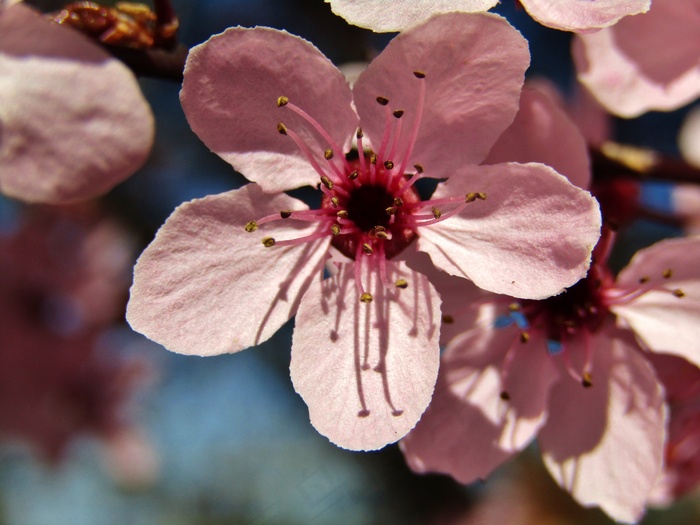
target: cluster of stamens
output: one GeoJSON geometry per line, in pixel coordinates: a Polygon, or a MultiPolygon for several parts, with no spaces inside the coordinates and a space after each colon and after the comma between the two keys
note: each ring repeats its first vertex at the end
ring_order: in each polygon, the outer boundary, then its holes
{"type": "Polygon", "coordinates": [[[277,107],[293,111],[315,130],[318,140],[317,146],[308,145],[293,129],[281,122],[277,126],[277,132],[293,140],[320,177],[318,188],[323,194],[320,209],[299,211],[286,210],[248,223],[244,228],[249,232],[256,231],[261,225],[280,219],[293,219],[317,223],[317,229],[311,234],[298,239],[278,240],[272,237],[263,237],[262,242],[265,247],[297,245],[327,236],[331,236],[331,244],[345,256],[355,261],[355,281],[361,303],[370,303],[373,299],[372,293],[365,291],[361,277],[364,264],[376,272],[385,287],[407,288],[408,284],[404,279],[388,282],[386,261],[397,255],[416,239],[419,228],[435,224],[456,215],[469,203],[486,199],[486,193],[474,192],[465,195],[423,201],[415,187],[415,182],[425,177],[423,166],[415,163],[409,173],[407,165],[417,138],[425,97],[425,73],[413,72],[420,85],[416,113],[411,129],[405,132],[402,125],[405,109],[391,109],[387,98],[379,96],[375,99],[385,113],[385,130],[375,150],[369,148],[362,127],[356,130],[356,150],[346,155],[335,153],[343,151],[329,134],[318,122],[284,96],[277,98],[277,107]]]}

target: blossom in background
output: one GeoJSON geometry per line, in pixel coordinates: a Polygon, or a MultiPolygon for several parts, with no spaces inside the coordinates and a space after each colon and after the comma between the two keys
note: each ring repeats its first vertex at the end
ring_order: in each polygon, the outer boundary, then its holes
{"type": "MultiPolygon", "coordinates": [[[[498,4],[498,0],[405,0],[388,2],[384,0],[325,0],[330,4],[334,13],[342,17],[352,24],[379,32],[401,31],[425,20],[434,14],[452,12],[474,12],[485,11],[498,4]]],[[[649,11],[651,0],[598,0],[594,2],[590,0],[515,0],[539,23],[552,28],[567,31],[586,32],[610,26],[614,24],[624,17],[649,11]]]]}
{"type": "Polygon", "coordinates": [[[55,461],[62,457],[73,440],[84,435],[95,435],[105,444],[106,458],[139,456],[138,463],[123,460],[111,470],[125,482],[144,479],[152,453],[151,447],[133,423],[127,410],[129,397],[145,370],[140,362],[117,359],[115,355],[97,350],[100,335],[120,319],[122,315],[133,252],[132,242],[121,227],[94,207],[65,208],[40,207],[21,211],[13,228],[0,232],[0,421],[0,439],[4,443],[27,443],[46,460],[55,461]]]}
{"type": "Polygon", "coordinates": [[[54,24],[21,3],[0,10],[0,165],[0,193],[29,202],[64,203],[87,199],[103,194],[132,174],[143,165],[151,149],[154,132],[153,116],[134,76],[124,65],[76,31],[54,24]]]}
{"type": "Polygon", "coordinates": [[[361,75],[351,91],[341,73],[316,48],[300,38],[273,29],[230,29],[194,49],[188,58],[181,101],[191,127],[207,145],[255,183],[234,191],[186,203],[176,210],[138,261],[126,316],[133,328],[178,353],[208,355],[238,351],[266,340],[296,313],[291,369],[294,386],[308,404],[313,425],[336,444],[350,449],[376,449],[399,439],[414,426],[430,400],[437,375],[440,301],[428,278],[406,266],[416,250],[430,254],[436,265],[489,289],[530,297],[544,297],[557,293],[586,273],[591,247],[599,236],[599,211],[593,198],[541,164],[477,166],[515,115],[528,57],[525,40],[503,19],[493,15],[454,14],[437,17],[395,38],[361,75]],[[321,203],[317,210],[281,192],[307,185],[318,186],[321,203]],[[413,183],[425,177],[444,178],[430,200],[422,200],[413,183]],[[323,280],[323,268],[331,256],[330,278],[323,280]]]}
{"type": "Polygon", "coordinates": [[[679,108],[700,96],[700,42],[697,35],[700,30],[700,0],[691,0],[680,2],[676,0],[654,0],[649,13],[626,18],[614,26],[595,33],[576,36],[573,47],[573,54],[579,79],[609,112],[624,117],[635,117],[650,110],[671,110],[679,108]]]}

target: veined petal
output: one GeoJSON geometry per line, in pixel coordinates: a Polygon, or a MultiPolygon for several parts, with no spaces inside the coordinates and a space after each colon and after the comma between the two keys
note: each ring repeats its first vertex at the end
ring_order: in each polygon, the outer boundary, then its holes
{"type": "Polygon", "coordinates": [[[610,26],[625,16],[646,12],[650,9],[651,0],[598,0],[594,2],[587,0],[568,0],[564,2],[557,0],[521,0],[521,3],[530,16],[545,26],[567,31],[583,32],[610,26]]]}
{"type": "Polygon", "coordinates": [[[611,307],[612,311],[619,316],[622,325],[627,326],[642,340],[644,345],[651,351],[674,354],[700,366],[700,266],[700,236],[661,241],[648,248],[639,251],[619,274],[617,284],[620,288],[639,289],[649,286],[649,291],[634,299],[611,307]],[[641,278],[649,278],[645,284],[640,285],[641,278]]]}
{"type": "Polygon", "coordinates": [[[340,147],[345,147],[356,130],[358,119],[353,109],[350,89],[342,74],[319,50],[307,41],[283,31],[266,28],[231,28],[191,50],[185,69],[181,101],[190,126],[206,145],[249,179],[258,183],[269,193],[317,183],[319,178],[294,141],[278,132],[277,125],[281,122],[301,137],[323,161],[323,151],[330,147],[306,121],[289,109],[277,107],[278,97],[285,96],[320,123],[340,147]]]}
{"type": "Polygon", "coordinates": [[[428,253],[436,266],[451,274],[468,278],[483,289],[520,298],[542,299],[559,293],[583,277],[589,265],[591,252],[600,235],[600,214],[597,202],[585,191],[572,185],[563,177],[550,168],[540,164],[508,164],[466,167],[436,190],[435,198],[478,192],[484,192],[488,198],[470,203],[456,216],[419,230],[418,249],[428,253]]]}
{"type": "Polygon", "coordinates": [[[550,385],[559,375],[547,354],[542,336],[537,334],[526,343],[521,343],[518,329],[514,327],[497,329],[494,325],[493,309],[486,305],[475,326],[454,339],[448,346],[441,360],[441,368],[433,400],[418,424],[400,443],[409,467],[418,472],[440,472],[449,474],[462,483],[468,483],[487,476],[499,465],[530,442],[546,419],[546,404],[550,385]],[[502,375],[505,361],[510,359],[509,374],[502,375]],[[510,395],[509,402],[501,398],[502,391],[510,395]]]}
{"type": "Polygon", "coordinates": [[[671,110],[685,105],[700,95],[700,68],[698,62],[700,43],[696,37],[697,29],[700,23],[700,1],[692,0],[681,2],[670,0],[654,0],[651,10],[643,15],[626,18],[613,27],[588,35],[580,35],[574,40],[573,52],[579,79],[611,113],[625,117],[635,117],[649,110],[671,110]]]}
{"type": "Polygon", "coordinates": [[[465,164],[475,164],[484,159],[498,137],[512,121],[517,111],[525,71],[530,63],[527,43],[520,34],[501,17],[489,14],[451,13],[437,16],[398,35],[360,76],[354,87],[355,101],[363,129],[376,147],[385,127],[385,114],[375,101],[378,96],[387,97],[391,109],[405,109],[402,119],[403,132],[398,151],[402,156],[409,143],[409,137],[416,125],[416,119],[421,118],[415,145],[406,165],[422,164],[428,177],[446,178],[465,164]],[[418,116],[421,82],[425,83],[425,101],[422,115],[418,116]],[[425,72],[425,79],[414,78],[414,71],[425,72]]]}
{"type": "Polygon", "coordinates": [[[644,511],[645,503],[661,469],[665,431],[665,408],[663,404],[663,395],[652,368],[636,349],[634,341],[630,333],[609,326],[601,330],[589,343],[594,350],[591,387],[586,388],[566,375],[550,392],[548,423],[540,430],[539,441],[545,464],[556,481],[584,506],[599,506],[615,520],[632,523],[639,519],[644,511]]]}
{"type": "Polygon", "coordinates": [[[486,11],[497,4],[499,0],[394,0],[390,2],[383,0],[324,0],[330,4],[333,12],[351,24],[378,32],[391,32],[402,31],[429,18],[435,14],[457,11],[466,12],[475,12],[486,11]]]}
{"type": "Polygon", "coordinates": [[[363,271],[363,286],[375,296],[371,303],[361,303],[353,280],[355,263],[343,264],[337,275],[322,282],[315,281],[304,297],[296,317],[290,369],[295,389],[307,403],[312,424],[322,434],[341,447],[356,450],[375,450],[400,439],[414,426],[430,402],[437,376],[439,355],[440,300],[435,290],[424,276],[406,268],[404,264],[388,262],[388,271],[393,280],[400,275],[409,282],[407,289],[384,289],[375,272],[363,271]]]}
{"type": "Polygon", "coordinates": [[[512,125],[501,135],[484,162],[486,164],[496,164],[506,162],[516,162],[520,163],[537,162],[548,165],[569,179],[572,184],[584,189],[588,188],[590,180],[590,162],[586,142],[577,127],[564,111],[553,102],[548,95],[539,90],[526,88],[521,93],[520,108],[512,125]]]}
{"type": "MultiPolygon", "coordinates": [[[[205,356],[238,351],[266,340],[296,312],[300,299],[316,276],[320,277],[329,241],[328,237],[295,246],[265,247],[261,242],[267,228],[260,225],[258,232],[250,233],[244,230],[248,221],[285,210],[306,210],[304,203],[283,194],[267,195],[254,183],[240,189],[187,202],[176,209],[138,260],[134,272],[134,279],[126,318],[134,329],[175,352],[205,356]]],[[[303,237],[312,233],[317,226],[291,220],[275,222],[274,234],[277,240],[303,237]]]]}
{"type": "Polygon", "coordinates": [[[92,198],[105,193],[143,165],[152,147],[154,128],[153,116],[134,76],[124,65],[76,31],[53,23],[24,5],[14,5],[3,10],[0,20],[0,192],[29,202],[64,203],[92,198]]]}

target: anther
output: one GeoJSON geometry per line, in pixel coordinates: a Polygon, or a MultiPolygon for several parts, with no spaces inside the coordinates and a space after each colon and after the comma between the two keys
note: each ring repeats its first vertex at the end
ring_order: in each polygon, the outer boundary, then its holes
{"type": "Polygon", "coordinates": [[[287,135],[287,130],[286,126],[282,123],[281,122],[277,124],[277,132],[283,135],[287,135]]]}
{"type": "Polygon", "coordinates": [[[422,165],[420,164],[414,164],[414,168],[418,174],[422,174],[424,171],[424,169],[422,165]]]}
{"type": "Polygon", "coordinates": [[[376,165],[378,158],[376,153],[371,153],[369,156],[369,160],[371,164],[376,165]]]}
{"type": "Polygon", "coordinates": [[[519,311],[521,307],[519,303],[514,302],[514,303],[509,304],[508,309],[512,312],[514,312],[519,311]]]}
{"type": "Polygon", "coordinates": [[[372,294],[365,292],[360,297],[360,301],[363,303],[371,303],[373,299],[373,298],[372,294]]]}
{"type": "Polygon", "coordinates": [[[520,333],[520,342],[524,344],[525,343],[527,343],[530,339],[529,333],[525,331],[524,331],[520,333]]]}
{"type": "Polygon", "coordinates": [[[348,174],[348,179],[353,180],[357,179],[359,175],[359,171],[358,170],[354,170],[348,174]]]}
{"type": "Polygon", "coordinates": [[[402,109],[398,109],[400,110],[396,110],[392,113],[395,118],[397,118],[397,119],[402,117],[404,113],[404,110],[402,109]]]}
{"type": "Polygon", "coordinates": [[[432,207],[431,210],[433,215],[435,219],[439,219],[442,215],[441,211],[437,208],[436,207],[432,207]]]}
{"type": "Polygon", "coordinates": [[[280,96],[277,100],[277,105],[278,107],[282,107],[287,105],[289,101],[288,97],[284,96],[280,96]]]}
{"type": "Polygon", "coordinates": [[[396,288],[405,289],[408,287],[408,283],[405,279],[401,278],[399,278],[395,283],[396,288]]]}
{"type": "Polygon", "coordinates": [[[341,227],[336,223],[335,223],[331,225],[331,233],[334,235],[332,236],[336,236],[340,235],[341,229],[341,227]]]}
{"type": "Polygon", "coordinates": [[[586,387],[584,388],[589,388],[593,385],[592,381],[592,377],[590,373],[588,372],[584,372],[582,376],[582,381],[581,379],[582,386],[586,387]]]}
{"type": "Polygon", "coordinates": [[[677,288],[672,291],[672,294],[676,297],[680,298],[685,297],[686,294],[680,289],[677,288]]]}
{"type": "Polygon", "coordinates": [[[442,316],[442,322],[446,324],[452,324],[454,323],[454,319],[453,316],[445,314],[443,315],[442,316]]]}
{"type": "Polygon", "coordinates": [[[339,210],[336,214],[338,218],[347,218],[349,214],[347,210],[339,210]]]}
{"type": "Polygon", "coordinates": [[[290,217],[292,215],[292,211],[288,210],[285,210],[280,212],[280,215],[282,219],[286,219],[290,217]]]}
{"type": "Polygon", "coordinates": [[[339,205],[339,201],[337,197],[333,197],[330,199],[332,204],[334,207],[338,207],[339,205]]]}
{"type": "Polygon", "coordinates": [[[650,277],[648,276],[644,276],[640,278],[638,280],[640,284],[644,284],[650,281],[650,277]]]}
{"type": "Polygon", "coordinates": [[[257,222],[253,220],[253,221],[248,222],[245,227],[245,231],[249,233],[255,232],[258,228],[257,222]]]}
{"type": "Polygon", "coordinates": [[[392,206],[385,208],[387,215],[395,215],[397,212],[397,208],[392,206]]]}
{"type": "Polygon", "coordinates": [[[415,77],[421,79],[425,78],[426,75],[425,72],[421,71],[414,71],[413,73],[415,77]]]}
{"type": "Polygon", "coordinates": [[[327,177],[326,176],[322,176],[321,179],[321,181],[326,188],[330,190],[332,190],[334,185],[332,181],[327,177]]]}
{"type": "Polygon", "coordinates": [[[364,137],[363,131],[361,127],[359,129],[358,127],[356,134],[356,138],[358,138],[359,139],[364,137]]]}
{"type": "Polygon", "coordinates": [[[403,206],[403,200],[399,197],[395,197],[393,200],[394,205],[395,207],[399,207],[403,206]]]}
{"type": "Polygon", "coordinates": [[[394,164],[393,161],[389,160],[388,160],[384,162],[384,167],[388,170],[390,170],[394,168],[394,164]]]}
{"type": "Polygon", "coordinates": [[[324,157],[327,161],[328,160],[332,159],[334,155],[332,149],[326,149],[324,152],[324,157]]]}
{"type": "Polygon", "coordinates": [[[511,399],[509,394],[506,390],[500,392],[500,398],[505,401],[509,401],[511,399]]]}
{"type": "Polygon", "coordinates": [[[383,240],[388,240],[389,238],[389,234],[385,231],[377,231],[376,233],[376,237],[383,240]]]}
{"type": "Polygon", "coordinates": [[[274,238],[270,237],[266,237],[262,239],[262,244],[267,248],[272,247],[274,246],[276,242],[274,238]]]}
{"type": "Polygon", "coordinates": [[[666,269],[662,272],[662,274],[663,278],[668,279],[672,277],[672,269],[670,268],[666,269]]]}
{"type": "Polygon", "coordinates": [[[478,199],[479,200],[485,200],[486,198],[486,194],[482,192],[471,192],[467,194],[466,193],[465,201],[468,202],[473,202],[478,199]]]}
{"type": "Polygon", "coordinates": [[[362,248],[365,254],[369,255],[373,253],[373,248],[367,243],[363,243],[362,248]]]}
{"type": "Polygon", "coordinates": [[[386,228],[384,226],[378,225],[374,227],[375,232],[385,232],[386,230],[386,228]]]}
{"type": "Polygon", "coordinates": [[[386,98],[381,96],[377,96],[376,99],[377,103],[378,103],[383,106],[386,106],[389,102],[390,101],[386,98]]]}

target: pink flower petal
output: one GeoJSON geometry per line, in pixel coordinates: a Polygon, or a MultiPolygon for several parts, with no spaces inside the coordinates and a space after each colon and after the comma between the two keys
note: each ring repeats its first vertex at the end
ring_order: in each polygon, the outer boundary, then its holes
{"type": "Polygon", "coordinates": [[[579,79],[610,112],[625,117],[634,117],[650,110],[671,110],[683,106],[700,95],[700,67],[697,60],[700,55],[700,42],[696,37],[697,29],[700,25],[700,1],[655,0],[649,13],[624,19],[615,26],[597,33],[577,37],[573,49],[579,79]]]}
{"type": "Polygon", "coordinates": [[[145,162],[153,142],[154,124],[151,112],[132,73],[120,62],[75,31],[51,22],[23,5],[15,5],[5,9],[0,17],[0,153],[0,190],[7,195],[30,202],[63,203],[87,199],[103,194],[135,172],[145,162]]]}
{"type": "Polygon", "coordinates": [[[623,17],[645,12],[649,9],[652,0],[599,0],[595,1],[587,0],[520,0],[522,5],[533,18],[545,26],[567,31],[584,31],[606,27],[614,24],[623,17]]]}
{"type": "Polygon", "coordinates": [[[409,467],[418,472],[446,472],[462,483],[468,483],[487,476],[499,465],[530,442],[546,419],[545,406],[550,385],[559,375],[547,353],[541,336],[537,335],[525,344],[520,342],[518,328],[494,329],[491,311],[487,304],[476,327],[460,335],[449,345],[442,358],[440,374],[433,401],[417,426],[400,443],[409,467]],[[512,347],[514,351],[505,386],[501,374],[506,354],[512,347]],[[510,395],[510,401],[503,400],[500,396],[505,389],[510,395]]]}
{"type": "Polygon", "coordinates": [[[437,294],[424,275],[409,270],[402,264],[389,263],[388,272],[394,279],[401,274],[408,282],[408,289],[383,290],[375,272],[363,272],[365,288],[374,294],[372,303],[360,303],[354,281],[354,263],[342,264],[338,275],[323,282],[315,281],[304,297],[296,317],[290,369],[295,389],[303,398],[309,407],[311,423],[322,434],[341,447],[356,450],[378,449],[403,437],[416,423],[430,401],[437,376],[439,357],[440,302],[437,294]]]}
{"type": "Polygon", "coordinates": [[[322,162],[326,144],[307,122],[287,108],[277,108],[277,98],[284,95],[322,125],[342,149],[356,130],[358,119],[351,106],[351,92],[343,76],[335,66],[309,42],[288,33],[267,28],[231,28],[191,50],[186,66],[181,101],[190,126],[206,145],[249,179],[258,183],[269,193],[318,183],[319,177],[291,138],[277,132],[277,124],[282,122],[305,141],[322,162]]]}
{"type": "Polygon", "coordinates": [[[423,21],[435,14],[457,11],[466,12],[475,12],[486,11],[497,4],[499,0],[393,0],[389,3],[385,0],[324,0],[331,4],[331,8],[335,14],[345,19],[348,23],[378,32],[390,32],[403,31],[411,26],[423,21]]]}
{"type": "MultiPolygon", "coordinates": [[[[388,97],[390,109],[405,109],[402,121],[405,138],[416,125],[421,83],[425,83],[425,103],[414,147],[406,166],[421,163],[427,176],[439,178],[447,177],[465,164],[475,164],[484,159],[498,137],[512,121],[516,113],[525,69],[530,65],[527,44],[518,31],[495,14],[454,14],[438,16],[397,36],[368,67],[355,84],[354,90],[355,100],[363,129],[377,149],[385,127],[385,109],[377,104],[376,96],[388,97]],[[413,71],[425,72],[423,81],[414,77],[413,71]]],[[[398,147],[398,160],[403,161],[408,139],[404,139],[398,147]]]]}
{"type": "Polygon", "coordinates": [[[504,162],[538,162],[548,165],[568,178],[571,183],[581,188],[587,189],[590,181],[590,164],[586,142],[576,126],[561,108],[556,105],[545,93],[534,89],[524,89],[521,94],[520,108],[513,123],[500,137],[484,162],[486,164],[496,164],[504,162]]]}
{"type": "Polygon", "coordinates": [[[417,248],[428,253],[436,266],[451,274],[471,279],[480,288],[514,297],[540,299],[555,295],[572,285],[586,274],[592,249],[598,239],[600,231],[600,214],[597,202],[585,191],[572,185],[549,167],[539,164],[502,164],[491,166],[466,167],[436,190],[435,198],[483,191],[488,198],[470,203],[456,216],[434,225],[421,228],[417,248]]]}
{"type": "Polygon", "coordinates": [[[700,366],[700,265],[700,237],[663,240],[637,253],[626,268],[618,275],[619,287],[635,289],[648,287],[650,291],[631,301],[614,306],[610,309],[620,317],[622,325],[629,326],[651,351],[674,354],[700,366]],[[643,277],[649,277],[649,282],[640,286],[639,280],[643,277]],[[666,270],[671,270],[670,277],[664,277],[666,270]]]}
{"type": "Polygon", "coordinates": [[[660,472],[662,459],[665,422],[665,412],[662,393],[651,366],[638,352],[630,333],[609,327],[599,332],[589,343],[594,350],[591,388],[585,388],[572,378],[564,376],[551,390],[549,404],[549,420],[538,436],[545,463],[555,480],[584,506],[599,506],[615,520],[631,523],[639,519],[644,511],[646,499],[660,472]]]}
{"type": "MultiPolygon", "coordinates": [[[[298,246],[265,248],[261,243],[265,228],[263,224],[255,233],[247,233],[244,228],[249,221],[287,209],[296,210],[307,209],[303,203],[285,195],[266,195],[256,184],[249,184],[241,189],[192,201],[178,207],[161,228],[153,241],[140,257],[134,271],[134,281],[127,310],[127,318],[132,327],[172,351],[185,354],[212,355],[238,351],[266,340],[295,313],[302,295],[316,276],[320,276],[328,245],[328,237],[298,246]]],[[[283,224],[275,223],[275,234],[278,240],[298,238],[312,233],[315,228],[291,219],[283,224]]]]}

